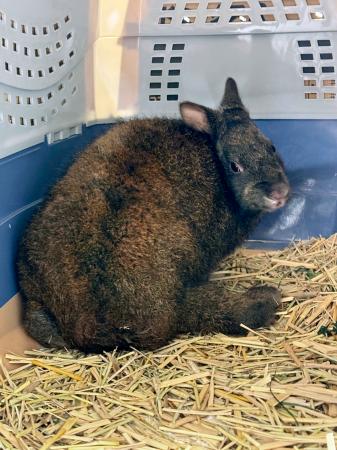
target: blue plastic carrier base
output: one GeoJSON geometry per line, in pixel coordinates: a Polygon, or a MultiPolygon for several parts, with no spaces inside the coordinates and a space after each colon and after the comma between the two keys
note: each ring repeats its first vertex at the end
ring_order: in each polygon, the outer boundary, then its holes
{"type": "MultiPolygon", "coordinates": [[[[337,230],[337,120],[261,120],[256,122],[264,133],[272,139],[285,162],[288,175],[292,184],[293,195],[287,206],[282,210],[266,216],[246,245],[256,248],[279,248],[287,245],[295,239],[307,239],[314,236],[328,236],[337,230]]],[[[97,125],[83,129],[82,135],[67,139],[52,145],[45,143],[32,147],[0,160],[0,307],[18,291],[15,263],[18,242],[25,227],[50,188],[65,172],[78,152],[111,125],[97,125]]]]}

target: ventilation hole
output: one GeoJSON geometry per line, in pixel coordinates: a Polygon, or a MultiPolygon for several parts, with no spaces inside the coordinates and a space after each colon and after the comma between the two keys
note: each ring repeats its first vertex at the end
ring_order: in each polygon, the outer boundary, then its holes
{"type": "Polygon", "coordinates": [[[232,1],[230,8],[233,9],[245,9],[250,8],[249,3],[246,1],[234,1],[233,3],[232,1]]]}
{"type": "Polygon", "coordinates": [[[167,95],[167,100],[170,101],[177,101],[178,99],[178,95],[176,94],[172,94],[174,95],[167,95]]]}
{"type": "Polygon", "coordinates": [[[71,80],[73,77],[73,72],[70,72],[68,76],[68,80],[71,80]]]}
{"type": "Polygon", "coordinates": [[[167,49],[166,48],[166,44],[155,44],[153,49],[156,51],[163,50],[167,49]]]}
{"type": "Polygon", "coordinates": [[[232,23],[248,23],[252,21],[248,15],[240,15],[238,16],[231,16],[229,22],[232,23]]]}
{"type": "Polygon", "coordinates": [[[51,115],[53,115],[53,116],[57,114],[57,109],[55,108],[54,107],[51,111],[51,115]]]}
{"type": "Polygon", "coordinates": [[[60,27],[59,23],[55,23],[53,26],[54,30],[57,31],[60,27]]]}
{"type": "Polygon", "coordinates": [[[323,12],[319,11],[315,12],[311,12],[310,15],[311,19],[316,20],[323,20],[325,17],[323,12]]]}
{"type": "Polygon", "coordinates": [[[168,82],[167,84],[167,88],[171,89],[175,89],[179,88],[179,82],[168,82]]]}
{"type": "Polygon", "coordinates": [[[335,72],[335,68],[332,66],[326,66],[321,68],[323,74],[324,73],[333,73],[335,72]]]}
{"type": "Polygon", "coordinates": [[[323,86],[336,86],[336,80],[334,79],[325,79],[327,80],[323,80],[323,86]]]}
{"type": "Polygon", "coordinates": [[[261,17],[262,21],[267,22],[271,22],[275,21],[275,16],[272,14],[265,14],[261,15],[261,17]]]}
{"type": "Polygon", "coordinates": [[[51,65],[48,69],[49,74],[50,73],[53,73],[54,71],[54,69],[51,65]]]}
{"type": "Polygon", "coordinates": [[[2,37],[1,42],[2,47],[8,48],[6,47],[8,47],[8,43],[7,39],[3,38],[2,37]]]}
{"type": "Polygon", "coordinates": [[[5,21],[5,15],[1,10],[0,13],[0,21],[5,21]]]}
{"type": "Polygon", "coordinates": [[[51,48],[50,47],[46,47],[45,50],[45,51],[47,55],[51,54],[51,48]]]}
{"type": "Polygon", "coordinates": [[[3,95],[4,99],[4,102],[9,103],[10,103],[10,97],[8,93],[4,93],[3,95]]]}
{"type": "Polygon", "coordinates": [[[160,89],[161,87],[161,83],[159,82],[153,82],[151,83],[150,84],[150,89],[160,89]]]}
{"type": "Polygon", "coordinates": [[[42,30],[43,30],[43,34],[46,35],[48,34],[48,29],[45,25],[42,30]]]}
{"type": "Polygon", "coordinates": [[[34,52],[34,53],[36,57],[40,57],[40,50],[39,49],[35,49],[34,52]]]}
{"type": "Polygon", "coordinates": [[[304,61],[313,60],[314,58],[313,59],[313,54],[311,53],[304,53],[306,54],[301,54],[300,57],[302,61],[304,61]]]}
{"type": "Polygon", "coordinates": [[[334,92],[325,92],[324,95],[324,99],[335,99],[336,97],[336,93],[334,92]]]}
{"type": "Polygon", "coordinates": [[[47,121],[46,117],[44,116],[41,117],[41,122],[44,123],[48,122],[47,121]]]}
{"type": "Polygon", "coordinates": [[[72,96],[73,95],[76,93],[77,89],[77,88],[78,87],[74,86],[71,92],[72,96]]]}
{"type": "Polygon", "coordinates": [[[59,67],[62,67],[64,64],[64,60],[63,59],[58,62],[59,67]]]}
{"type": "Polygon", "coordinates": [[[68,14],[66,17],[65,15],[64,22],[66,23],[70,21],[70,18],[68,14]]]}
{"type": "Polygon", "coordinates": [[[311,6],[320,5],[320,0],[306,0],[307,5],[311,6]]]}
{"type": "Polygon", "coordinates": [[[318,94],[313,92],[311,93],[305,93],[304,95],[306,100],[307,99],[316,99],[318,98],[318,94]]]}
{"type": "Polygon", "coordinates": [[[296,0],[282,0],[283,5],[286,7],[296,6],[296,0]]]}
{"type": "Polygon", "coordinates": [[[152,57],[152,63],[156,64],[163,63],[164,61],[164,57],[152,57]]]}
{"type": "Polygon", "coordinates": [[[167,3],[163,5],[162,10],[166,11],[171,10],[175,10],[176,6],[176,3],[167,3]]]}
{"type": "Polygon", "coordinates": [[[162,70],[151,70],[150,75],[153,76],[162,76],[162,70]]]}
{"type": "Polygon", "coordinates": [[[26,122],[24,118],[22,117],[20,117],[19,121],[21,126],[25,126],[26,124],[26,122]]]}
{"type": "Polygon", "coordinates": [[[184,16],[182,20],[182,24],[191,24],[195,23],[196,17],[194,16],[184,16]]]}
{"type": "Polygon", "coordinates": [[[10,24],[11,28],[16,29],[17,29],[17,22],[15,20],[11,19],[10,24]]]}
{"type": "Polygon", "coordinates": [[[14,52],[17,52],[18,50],[17,43],[15,42],[13,42],[12,47],[14,52]]]}
{"type": "Polygon", "coordinates": [[[20,67],[16,67],[16,74],[19,76],[23,75],[22,74],[21,68],[20,67]]]}
{"type": "Polygon", "coordinates": [[[322,39],[324,40],[318,40],[317,42],[318,46],[331,46],[331,41],[326,39],[322,39]]]}
{"type": "Polygon", "coordinates": [[[37,102],[38,104],[42,104],[43,102],[43,97],[37,97],[37,102]]]}
{"type": "Polygon", "coordinates": [[[49,92],[47,96],[48,99],[51,99],[53,96],[52,92],[49,92]]]}
{"type": "Polygon", "coordinates": [[[311,47],[311,41],[309,40],[301,40],[297,41],[299,47],[311,47]]]}
{"type": "Polygon", "coordinates": [[[20,96],[16,96],[16,104],[21,104],[22,102],[22,100],[20,96]]]}
{"type": "MultiPolygon", "coordinates": [[[[38,70],[38,77],[40,77],[40,78],[44,76],[44,74],[43,70],[39,69],[41,70],[38,70]]],[[[50,70],[49,71],[50,73],[50,70]]]]}
{"type": "Polygon", "coordinates": [[[272,1],[270,0],[265,0],[263,1],[259,1],[259,4],[261,8],[272,7],[274,6],[272,1]]]}
{"type": "Polygon", "coordinates": [[[7,62],[5,62],[5,70],[7,71],[11,71],[11,67],[9,63],[7,62]]]}
{"type": "Polygon", "coordinates": [[[294,20],[299,20],[300,18],[299,14],[297,13],[286,13],[285,15],[287,20],[291,21],[294,20]]]}
{"type": "Polygon", "coordinates": [[[64,98],[61,103],[61,106],[64,106],[66,104],[67,100],[64,98]]]}
{"type": "Polygon", "coordinates": [[[26,99],[26,103],[29,105],[33,104],[32,103],[32,101],[31,97],[27,97],[26,99]]]}
{"type": "Polygon", "coordinates": [[[331,53],[320,53],[320,59],[323,60],[332,60],[333,58],[333,54],[331,53]]]}
{"type": "Polygon", "coordinates": [[[195,2],[193,3],[187,3],[186,2],[185,7],[184,9],[187,10],[197,10],[199,6],[199,3],[195,2]]]}
{"type": "Polygon", "coordinates": [[[159,17],[159,22],[157,23],[162,24],[170,24],[172,21],[172,17],[161,17],[160,19],[159,17]]]}
{"type": "Polygon", "coordinates": [[[25,34],[27,33],[27,26],[25,25],[21,25],[21,32],[25,34]]]}
{"type": "Polygon", "coordinates": [[[173,44],[172,46],[172,50],[184,50],[185,46],[185,44],[173,44]]]}
{"type": "Polygon", "coordinates": [[[25,56],[29,56],[29,49],[26,47],[24,47],[24,54],[25,56]]]}
{"type": "Polygon", "coordinates": [[[221,6],[221,2],[209,2],[207,5],[207,9],[219,9],[221,6]]]}
{"type": "Polygon", "coordinates": [[[37,35],[38,33],[37,29],[34,25],[32,28],[32,35],[37,35]]]}
{"type": "Polygon", "coordinates": [[[62,43],[59,41],[57,42],[56,42],[55,46],[57,50],[61,48],[62,47],[62,43]]]}
{"type": "Polygon", "coordinates": [[[313,87],[311,86],[316,86],[316,80],[304,80],[304,86],[309,86],[313,87]]]}
{"type": "Polygon", "coordinates": [[[304,74],[307,73],[315,73],[315,67],[303,67],[302,70],[304,74]]]}
{"type": "Polygon", "coordinates": [[[206,19],[206,23],[218,23],[220,17],[218,16],[207,16],[206,19]]]}
{"type": "Polygon", "coordinates": [[[170,63],[178,63],[178,64],[182,62],[182,57],[179,56],[179,57],[174,56],[170,58],[170,63]]]}
{"type": "Polygon", "coordinates": [[[160,101],[161,99],[161,95],[150,95],[149,97],[149,101],[160,101]]]}
{"type": "Polygon", "coordinates": [[[30,78],[34,77],[33,76],[32,70],[30,69],[28,69],[27,72],[27,76],[30,78]]]}
{"type": "Polygon", "coordinates": [[[12,115],[8,115],[7,117],[8,121],[8,123],[12,125],[13,124],[15,123],[14,118],[12,115]]]}
{"type": "Polygon", "coordinates": [[[67,40],[71,39],[72,37],[72,32],[69,32],[66,36],[67,40]]]}
{"type": "Polygon", "coordinates": [[[36,123],[35,119],[31,118],[33,119],[30,119],[30,126],[35,126],[36,124],[36,123]]]}
{"type": "Polygon", "coordinates": [[[59,91],[63,89],[63,87],[64,87],[62,83],[58,85],[58,89],[59,91]]]}
{"type": "Polygon", "coordinates": [[[72,58],[73,57],[75,53],[74,50],[71,50],[69,54],[69,57],[72,58]]]}
{"type": "Polygon", "coordinates": [[[178,69],[171,69],[168,71],[168,75],[171,76],[179,76],[180,74],[180,70],[178,69]]]}

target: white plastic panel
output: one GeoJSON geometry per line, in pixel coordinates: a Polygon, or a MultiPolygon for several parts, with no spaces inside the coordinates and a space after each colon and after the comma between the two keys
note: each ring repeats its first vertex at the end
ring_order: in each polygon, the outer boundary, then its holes
{"type": "Polygon", "coordinates": [[[78,133],[87,116],[86,110],[90,103],[91,94],[89,88],[91,84],[90,55],[90,47],[96,36],[96,16],[94,3],[89,0],[56,1],[34,0],[34,8],[29,8],[28,3],[24,3],[20,0],[0,0],[0,131],[2,139],[0,158],[15,151],[43,141],[47,135],[49,143],[76,133],[78,133]]]}
{"type": "Polygon", "coordinates": [[[234,34],[259,33],[325,31],[337,31],[337,6],[335,0],[192,0],[115,0],[116,8],[112,7],[110,0],[100,0],[100,35],[105,36],[132,36],[193,35],[234,34]],[[139,29],[136,27],[140,16],[139,29]],[[120,21],[121,16],[124,20],[120,21]]]}
{"type": "Polygon", "coordinates": [[[176,115],[178,111],[178,102],[184,100],[192,100],[215,108],[221,98],[226,78],[231,76],[237,79],[244,100],[254,118],[337,118],[337,70],[336,61],[337,37],[337,33],[317,33],[226,36],[201,36],[146,38],[127,38],[122,41],[116,38],[106,38],[101,40],[100,46],[105,49],[95,63],[101,70],[95,72],[95,83],[103,89],[100,96],[96,100],[96,119],[102,121],[108,116],[151,115],[176,115]],[[120,55],[120,76],[110,83],[107,76],[114,63],[107,50],[112,50],[117,43],[124,48],[120,55]],[[104,81],[100,78],[100,74],[104,73],[104,81]],[[106,66],[102,72],[102,66],[105,61],[106,66]]]}

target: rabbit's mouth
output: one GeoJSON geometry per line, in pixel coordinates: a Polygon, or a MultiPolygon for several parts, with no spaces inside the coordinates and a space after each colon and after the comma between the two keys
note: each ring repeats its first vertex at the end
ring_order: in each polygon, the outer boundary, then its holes
{"type": "Polygon", "coordinates": [[[265,196],[263,198],[265,205],[265,209],[270,212],[274,211],[285,206],[286,203],[288,199],[288,195],[276,199],[265,196]]]}

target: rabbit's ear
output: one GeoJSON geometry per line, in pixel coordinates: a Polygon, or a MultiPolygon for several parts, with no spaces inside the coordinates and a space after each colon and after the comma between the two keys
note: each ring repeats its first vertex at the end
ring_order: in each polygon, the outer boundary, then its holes
{"type": "Polygon", "coordinates": [[[240,97],[237,85],[234,79],[232,78],[228,78],[226,82],[225,91],[223,98],[221,102],[220,107],[221,110],[230,109],[235,109],[240,108],[245,109],[240,97]]]}
{"type": "Polygon", "coordinates": [[[180,108],[180,113],[183,120],[187,125],[199,131],[211,134],[215,119],[215,115],[212,110],[203,106],[190,102],[183,102],[179,104],[180,108]]]}

